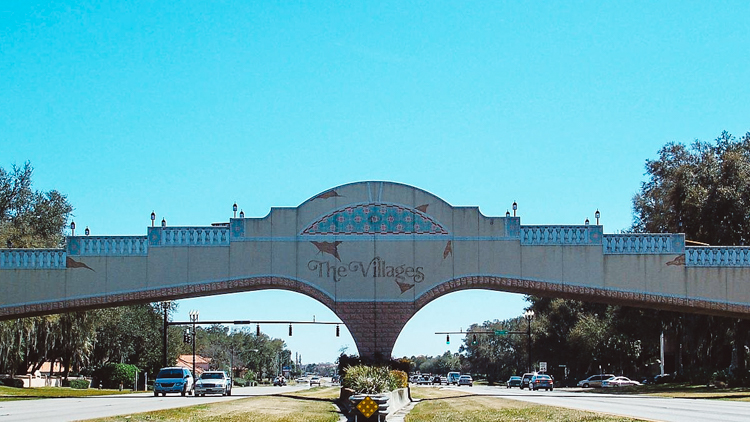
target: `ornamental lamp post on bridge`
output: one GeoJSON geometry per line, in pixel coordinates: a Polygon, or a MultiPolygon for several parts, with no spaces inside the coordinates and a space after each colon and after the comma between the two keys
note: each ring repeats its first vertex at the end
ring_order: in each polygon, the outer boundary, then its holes
{"type": "Polygon", "coordinates": [[[199,312],[196,310],[191,310],[189,313],[190,320],[192,323],[192,349],[193,373],[193,377],[197,376],[196,375],[196,362],[195,364],[196,356],[195,344],[196,334],[196,325],[198,318],[199,312]]]}
{"type": "Polygon", "coordinates": [[[528,372],[531,372],[532,368],[531,345],[531,322],[534,316],[534,310],[528,310],[522,315],[527,321],[528,325],[527,329],[528,343],[528,372]]]}

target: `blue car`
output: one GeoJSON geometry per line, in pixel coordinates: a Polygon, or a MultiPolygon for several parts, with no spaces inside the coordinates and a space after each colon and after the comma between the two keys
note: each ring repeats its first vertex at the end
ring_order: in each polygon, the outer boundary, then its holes
{"type": "Polygon", "coordinates": [[[167,367],[160,370],[154,382],[154,396],[156,396],[160,393],[164,396],[168,393],[179,393],[183,396],[193,394],[194,386],[194,382],[192,374],[187,368],[179,367],[167,367]]]}

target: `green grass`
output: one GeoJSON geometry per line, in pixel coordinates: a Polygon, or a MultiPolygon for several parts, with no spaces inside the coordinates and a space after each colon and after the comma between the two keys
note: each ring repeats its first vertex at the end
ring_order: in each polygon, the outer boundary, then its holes
{"type": "Polygon", "coordinates": [[[131,390],[125,390],[121,392],[118,390],[78,389],[74,389],[67,387],[50,387],[28,388],[19,388],[0,386],[0,401],[37,399],[46,398],[80,397],[119,394],[129,394],[131,390]]]}
{"type": "Polygon", "coordinates": [[[203,404],[180,408],[90,420],[98,422],[139,422],[144,421],[183,422],[202,422],[206,421],[233,422],[337,422],[340,417],[332,402],[339,397],[339,388],[329,387],[317,387],[312,389],[299,392],[267,396],[262,396],[217,403],[203,404]]]}
{"type": "Polygon", "coordinates": [[[488,396],[478,396],[451,390],[444,390],[414,387],[412,391],[412,397],[422,399],[406,417],[404,422],[488,422],[517,421],[544,422],[549,421],[560,422],[575,421],[598,422],[632,422],[638,419],[607,415],[596,413],[534,404],[488,396]]]}

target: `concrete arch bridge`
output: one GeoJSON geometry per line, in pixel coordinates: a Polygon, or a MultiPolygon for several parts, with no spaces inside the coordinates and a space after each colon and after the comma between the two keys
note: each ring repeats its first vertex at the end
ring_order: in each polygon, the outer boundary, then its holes
{"type": "Polygon", "coordinates": [[[149,227],[145,236],[68,236],[65,249],[0,249],[0,320],[75,310],[264,289],[284,289],[309,295],[334,310],[350,331],[362,356],[389,355],[402,328],[419,309],[442,295],[465,289],[485,289],[744,318],[750,317],[750,247],[686,247],[683,234],[605,234],[601,225],[563,226],[525,226],[514,216],[486,217],[475,207],[454,207],[427,191],[393,182],[358,182],[330,189],[293,208],[274,208],[264,218],[232,218],[227,225],[199,227],[149,227]]]}

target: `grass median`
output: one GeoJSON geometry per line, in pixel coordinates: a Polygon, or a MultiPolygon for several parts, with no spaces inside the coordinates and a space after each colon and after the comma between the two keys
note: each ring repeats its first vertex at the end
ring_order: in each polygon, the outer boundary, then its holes
{"type": "Polygon", "coordinates": [[[51,398],[81,397],[120,394],[130,394],[129,390],[122,391],[117,390],[79,389],[75,389],[67,387],[49,387],[27,388],[20,388],[0,386],[0,401],[24,400],[51,398]]]}
{"type": "Polygon", "coordinates": [[[493,422],[516,421],[542,422],[550,421],[561,422],[565,421],[608,422],[633,422],[639,420],[630,418],[535,404],[489,396],[482,396],[457,391],[432,388],[416,387],[411,389],[413,398],[421,400],[405,418],[405,422],[493,422]]]}
{"type": "Polygon", "coordinates": [[[190,422],[216,421],[223,422],[335,422],[339,420],[339,412],[332,402],[339,397],[340,388],[334,387],[319,387],[298,392],[261,396],[216,403],[200,404],[192,406],[128,415],[124,415],[90,420],[89,422],[131,422],[152,421],[175,422],[179,421],[190,422]]]}

